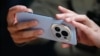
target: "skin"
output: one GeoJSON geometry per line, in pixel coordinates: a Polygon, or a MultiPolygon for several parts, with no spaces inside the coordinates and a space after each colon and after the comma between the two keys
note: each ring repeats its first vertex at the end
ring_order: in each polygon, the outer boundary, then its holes
{"type": "MultiPolygon", "coordinates": [[[[63,21],[70,23],[74,26],[76,27],[77,31],[77,37],[78,41],[77,39],[78,42],[83,44],[86,45],[91,46],[95,46],[99,48],[100,48],[100,27],[97,25],[85,15],[81,15],[74,12],[63,7],[59,6],[58,8],[61,12],[60,14],[56,14],[57,19],[61,20],[65,20],[63,21]]],[[[28,29],[28,28],[37,26],[38,24],[38,22],[33,20],[33,21],[24,22],[22,23],[18,23],[16,15],[16,13],[21,12],[32,12],[32,10],[26,7],[21,5],[16,5],[18,6],[14,6],[10,8],[8,13],[7,20],[8,26],[8,30],[14,42],[18,44],[25,43],[27,43],[33,40],[37,39],[37,36],[43,34],[43,31],[39,29],[37,30],[30,30],[32,31],[28,30],[26,31],[23,29],[28,29]]],[[[71,46],[70,44],[62,44],[62,46],[63,48],[71,46]]]]}
{"type": "Polygon", "coordinates": [[[16,5],[16,6],[11,7],[9,10],[7,18],[8,28],[8,30],[13,40],[16,44],[27,43],[33,40],[37,39],[37,36],[42,34],[43,32],[43,31],[39,29],[37,30],[32,30],[30,31],[31,30],[26,30],[26,31],[23,29],[28,29],[28,28],[37,26],[38,24],[38,22],[33,20],[33,21],[24,22],[22,23],[18,23],[16,15],[16,13],[21,12],[32,12],[32,10],[24,6],[20,5],[16,5]]]}
{"type": "MultiPolygon", "coordinates": [[[[77,31],[77,38],[78,40],[77,39],[78,43],[79,43],[90,46],[95,46],[99,48],[100,48],[100,27],[95,23],[91,20],[85,15],[78,14],[72,11],[61,6],[58,6],[58,8],[61,13],[60,14],[56,14],[56,18],[60,20],[64,20],[64,21],[69,23],[76,27],[77,31]]],[[[62,47],[68,47],[71,45],[67,44],[62,44],[62,47]]]]}

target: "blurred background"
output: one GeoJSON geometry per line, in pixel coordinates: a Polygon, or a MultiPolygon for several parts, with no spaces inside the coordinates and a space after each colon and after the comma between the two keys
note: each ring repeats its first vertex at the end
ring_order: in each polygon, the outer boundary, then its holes
{"type": "Polygon", "coordinates": [[[61,48],[61,43],[53,41],[42,39],[41,39],[37,41],[34,42],[36,43],[31,42],[30,44],[23,47],[18,47],[14,44],[8,31],[7,28],[6,18],[7,14],[9,8],[15,5],[23,5],[27,6],[27,7],[32,9],[34,12],[34,13],[43,15],[53,17],[55,17],[55,14],[60,13],[58,10],[58,6],[60,5],[64,7],[74,11],[80,14],[86,14],[86,15],[100,26],[100,1],[98,0],[5,0],[2,2],[0,2],[0,18],[3,18],[0,21],[0,37],[1,55],[3,56],[7,55],[11,55],[13,56],[13,54],[18,56],[22,56],[27,55],[32,56],[34,54],[36,56],[41,56],[39,55],[44,56],[100,56],[100,52],[99,48],[86,46],[82,44],[79,43],[75,46],[73,46],[69,48],[61,48]]]}

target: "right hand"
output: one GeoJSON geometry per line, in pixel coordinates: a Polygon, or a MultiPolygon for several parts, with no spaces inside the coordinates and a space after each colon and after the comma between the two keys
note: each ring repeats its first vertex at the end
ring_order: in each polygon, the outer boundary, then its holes
{"type": "MultiPolygon", "coordinates": [[[[58,14],[56,14],[57,19],[64,20],[64,21],[69,23],[76,27],[77,31],[77,37],[78,43],[79,43],[89,46],[95,46],[99,48],[100,48],[100,28],[96,23],[91,20],[85,15],[81,15],[74,12],[61,6],[58,7],[59,9],[62,13],[58,14]]],[[[68,46],[67,47],[71,45],[64,44],[63,46],[65,47],[68,46]],[[66,45],[66,46],[65,46],[65,45],[66,45]]]]}
{"type": "Polygon", "coordinates": [[[31,41],[37,39],[37,36],[42,34],[43,32],[43,31],[39,29],[40,30],[26,30],[26,31],[23,29],[28,29],[28,28],[37,26],[38,22],[36,21],[30,21],[26,22],[18,23],[16,16],[16,13],[21,12],[32,12],[32,10],[26,7],[21,5],[16,5],[18,6],[14,6],[10,8],[8,13],[7,20],[8,26],[8,30],[10,33],[13,40],[16,44],[26,43],[31,41]]]}

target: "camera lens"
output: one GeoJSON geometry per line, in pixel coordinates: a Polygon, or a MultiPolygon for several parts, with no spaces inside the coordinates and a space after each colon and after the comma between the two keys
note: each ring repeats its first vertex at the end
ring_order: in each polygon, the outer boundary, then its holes
{"type": "Polygon", "coordinates": [[[56,33],[56,35],[59,39],[61,36],[61,34],[60,33],[56,33]]]}
{"type": "Polygon", "coordinates": [[[66,35],[65,37],[64,35],[64,39],[67,39],[66,35]]]}
{"type": "Polygon", "coordinates": [[[68,33],[66,31],[62,31],[61,34],[64,36],[68,36],[68,33]]]}
{"type": "Polygon", "coordinates": [[[55,27],[55,29],[58,33],[60,30],[60,28],[59,27],[55,27]]]}

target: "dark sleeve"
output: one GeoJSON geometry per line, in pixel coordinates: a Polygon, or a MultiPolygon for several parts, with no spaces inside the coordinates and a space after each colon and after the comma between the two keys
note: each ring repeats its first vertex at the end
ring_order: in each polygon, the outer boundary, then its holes
{"type": "MultiPolygon", "coordinates": [[[[16,51],[19,49],[17,46],[16,47],[12,40],[10,35],[7,29],[7,24],[6,20],[8,12],[8,9],[13,6],[19,4],[25,4],[20,2],[22,0],[3,0],[1,1],[0,2],[0,47],[1,55],[5,56],[5,55],[9,54],[8,55],[13,53],[13,51],[16,51]]],[[[17,52],[15,52],[15,53],[16,53],[17,52]]]]}
{"type": "Polygon", "coordinates": [[[7,1],[8,3],[8,8],[13,6],[16,5],[22,5],[26,6],[31,5],[29,4],[35,0],[9,0],[7,1]]]}
{"type": "Polygon", "coordinates": [[[11,46],[14,45],[10,35],[7,29],[7,24],[6,20],[8,12],[8,9],[13,6],[18,5],[25,5],[26,7],[27,4],[23,2],[29,1],[27,0],[2,0],[4,1],[0,2],[0,37],[1,39],[0,40],[3,42],[1,42],[3,45],[2,44],[3,48],[7,46],[11,46]]]}
{"type": "Polygon", "coordinates": [[[14,55],[19,56],[54,56],[52,55],[56,56],[54,54],[53,47],[53,43],[51,43],[51,42],[45,45],[40,45],[30,46],[26,46],[28,45],[21,47],[17,47],[13,42],[9,33],[7,29],[7,24],[6,19],[8,11],[9,8],[15,5],[26,5],[24,2],[27,0],[21,1],[23,0],[5,0],[4,2],[0,2],[0,52],[1,50],[0,56],[7,56],[5,55],[12,56],[16,56],[14,55]],[[3,3],[2,6],[1,8],[1,3],[3,3]]]}

